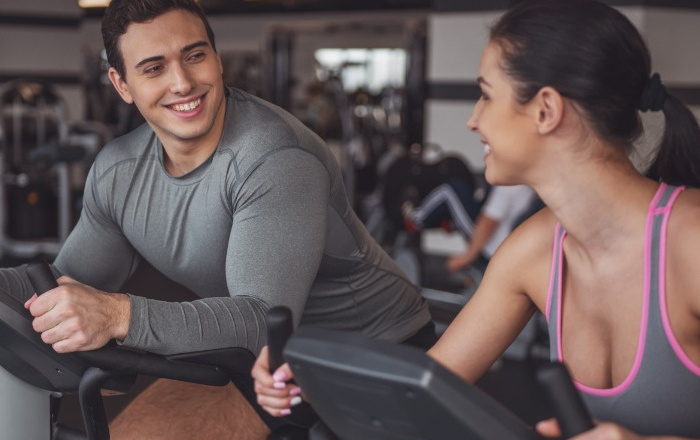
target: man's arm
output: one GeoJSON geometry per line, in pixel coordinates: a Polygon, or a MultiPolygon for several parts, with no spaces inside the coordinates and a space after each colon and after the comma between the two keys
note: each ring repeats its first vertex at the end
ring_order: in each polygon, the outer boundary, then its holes
{"type": "MultiPolygon", "coordinates": [[[[110,339],[121,339],[124,328],[128,329],[123,345],[160,353],[188,352],[235,346],[246,347],[256,354],[265,343],[264,315],[271,305],[284,304],[293,309],[295,320],[299,320],[324,251],[329,193],[329,180],[326,168],[312,155],[295,150],[286,150],[267,158],[234,192],[234,218],[229,240],[226,274],[230,297],[216,297],[181,303],[153,300],[135,296],[106,294],[117,291],[136,267],[138,256],[102,209],[90,209],[97,206],[88,202],[78,225],[66,243],[56,262],[59,271],[70,274],[73,279],[31,305],[37,318],[47,310],[61,311],[60,318],[53,314],[35,324],[38,331],[49,332],[45,339],[65,351],[92,349],[102,345],[110,339]],[[76,303],[87,303],[89,294],[90,309],[74,307],[76,303]],[[57,321],[67,323],[57,328],[57,321]],[[87,286],[97,286],[98,291],[87,286]]],[[[207,227],[206,213],[202,213],[203,227],[207,227]]]]}
{"type": "Polygon", "coordinates": [[[140,258],[117,224],[117,215],[113,211],[116,199],[114,184],[98,184],[98,180],[102,177],[100,169],[110,164],[102,165],[99,157],[87,176],[83,198],[83,207],[79,220],[61,249],[54,263],[55,269],[62,275],[67,275],[80,282],[107,292],[117,292],[139,265],[140,258]]]}
{"type": "Polygon", "coordinates": [[[53,346],[57,352],[92,350],[103,346],[111,339],[123,340],[128,330],[130,311],[130,301],[128,295],[106,293],[117,291],[132,273],[138,263],[138,256],[104,208],[110,198],[110,194],[100,193],[95,183],[96,172],[93,166],[86,181],[81,217],[60,251],[52,268],[53,274],[59,278],[59,287],[43,294],[39,297],[33,297],[34,291],[22,267],[0,271],[4,287],[22,300],[35,318],[33,322],[34,329],[42,334],[42,339],[53,346]],[[72,278],[60,275],[69,274],[72,278]]]}
{"type": "Polygon", "coordinates": [[[133,296],[130,329],[124,344],[160,353],[184,352],[236,346],[247,348],[257,354],[266,341],[264,318],[266,312],[272,305],[286,305],[292,309],[295,320],[299,321],[311,287],[314,282],[325,247],[327,214],[329,204],[330,182],[326,168],[315,156],[297,149],[287,149],[271,155],[248,176],[244,178],[240,187],[234,188],[233,201],[234,210],[226,260],[226,276],[230,297],[207,298],[185,303],[172,303],[133,296]]]}

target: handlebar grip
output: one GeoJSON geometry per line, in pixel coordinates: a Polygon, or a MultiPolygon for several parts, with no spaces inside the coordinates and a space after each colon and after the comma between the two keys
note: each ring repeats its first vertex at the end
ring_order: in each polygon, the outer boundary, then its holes
{"type": "Polygon", "coordinates": [[[589,412],[581,396],[575,386],[565,365],[559,362],[550,362],[539,367],[537,373],[537,380],[543,388],[550,402],[561,429],[563,439],[567,439],[593,428],[593,423],[589,412]]]}
{"type": "Polygon", "coordinates": [[[58,287],[58,284],[48,264],[42,260],[36,260],[29,263],[26,267],[26,273],[37,295],[40,295],[51,289],[58,287]]]}
{"type": "MultiPolygon", "coordinates": [[[[285,363],[283,352],[287,342],[292,335],[293,331],[293,322],[291,310],[287,307],[283,306],[277,306],[270,309],[266,315],[266,323],[268,335],[269,366],[271,374],[285,363]]],[[[306,401],[293,407],[291,415],[284,417],[284,421],[301,428],[308,429],[318,421],[318,417],[313,409],[306,401]]]]}
{"type": "Polygon", "coordinates": [[[271,373],[285,363],[283,355],[283,350],[293,331],[293,323],[291,310],[284,306],[276,306],[269,310],[266,316],[266,323],[268,335],[269,364],[271,373]]]}

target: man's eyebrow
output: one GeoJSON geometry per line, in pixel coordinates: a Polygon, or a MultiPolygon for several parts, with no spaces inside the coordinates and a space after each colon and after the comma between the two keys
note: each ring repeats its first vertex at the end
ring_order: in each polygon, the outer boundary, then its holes
{"type": "MultiPolygon", "coordinates": [[[[146,64],[151,62],[163,60],[165,57],[161,55],[149,57],[142,60],[137,63],[133,68],[137,69],[146,64]]],[[[208,43],[205,41],[199,41],[194,43],[187,45],[181,49],[180,53],[185,53],[190,51],[198,47],[204,46],[208,46],[208,43]]]]}
{"type": "Polygon", "coordinates": [[[133,68],[138,69],[142,66],[148,63],[156,61],[163,60],[165,57],[161,55],[157,56],[155,56],[146,58],[138,62],[133,68]]]}
{"type": "Polygon", "coordinates": [[[208,46],[209,44],[205,41],[200,41],[187,45],[182,49],[181,48],[181,53],[185,53],[194,49],[198,47],[204,46],[208,46]]]}

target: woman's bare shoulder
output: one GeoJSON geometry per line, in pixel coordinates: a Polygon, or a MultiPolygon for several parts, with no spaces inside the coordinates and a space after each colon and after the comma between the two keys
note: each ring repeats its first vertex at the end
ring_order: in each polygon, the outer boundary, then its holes
{"type": "Polygon", "coordinates": [[[551,252],[556,227],[558,220],[549,208],[545,207],[525,221],[517,228],[512,232],[504,244],[508,247],[509,252],[515,254],[527,254],[531,255],[543,252],[551,252]]]}
{"type": "Polygon", "coordinates": [[[557,219],[547,207],[532,216],[512,232],[495,253],[489,265],[497,268],[498,276],[510,280],[506,286],[512,291],[519,291],[530,297],[538,306],[542,306],[548,285],[553,245],[557,219]]]}

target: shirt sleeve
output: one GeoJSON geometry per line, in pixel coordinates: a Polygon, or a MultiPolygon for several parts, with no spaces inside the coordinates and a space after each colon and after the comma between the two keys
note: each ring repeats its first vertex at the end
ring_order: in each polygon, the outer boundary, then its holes
{"type": "Polygon", "coordinates": [[[55,267],[60,273],[68,275],[80,282],[106,292],[117,292],[134,272],[139,262],[139,256],[121,230],[109,208],[114,205],[113,185],[98,185],[96,168],[94,165],[87,176],[83,199],[83,206],[79,220],[62,247],[54,263],[55,267]]]}
{"type": "Polygon", "coordinates": [[[299,323],[310,289],[313,284],[324,252],[330,191],[330,180],[326,168],[315,156],[298,149],[283,149],[269,156],[250,172],[242,177],[232,192],[233,218],[226,259],[226,275],[229,297],[206,298],[184,303],[173,303],[132,296],[132,315],[129,333],[123,344],[160,353],[188,352],[228,347],[244,347],[257,354],[266,342],[265,313],[271,306],[282,305],[290,307],[295,321],[299,323]]]}
{"type": "MultiPolygon", "coordinates": [[[[81,282],[105,291],[112,292],[117,291],[131,274],[136,266],[138,257],[126,239],[100,208],[95,197],[95,171],[93,166],[86,180],[81,217],[62,247],[52,266],[52,271],[56,277],[66,274],[81,282]]],[[[23,303],[35,293],[24,270],[25,264],[17,267],[0,269],[0,289],[23,303]]]]}

